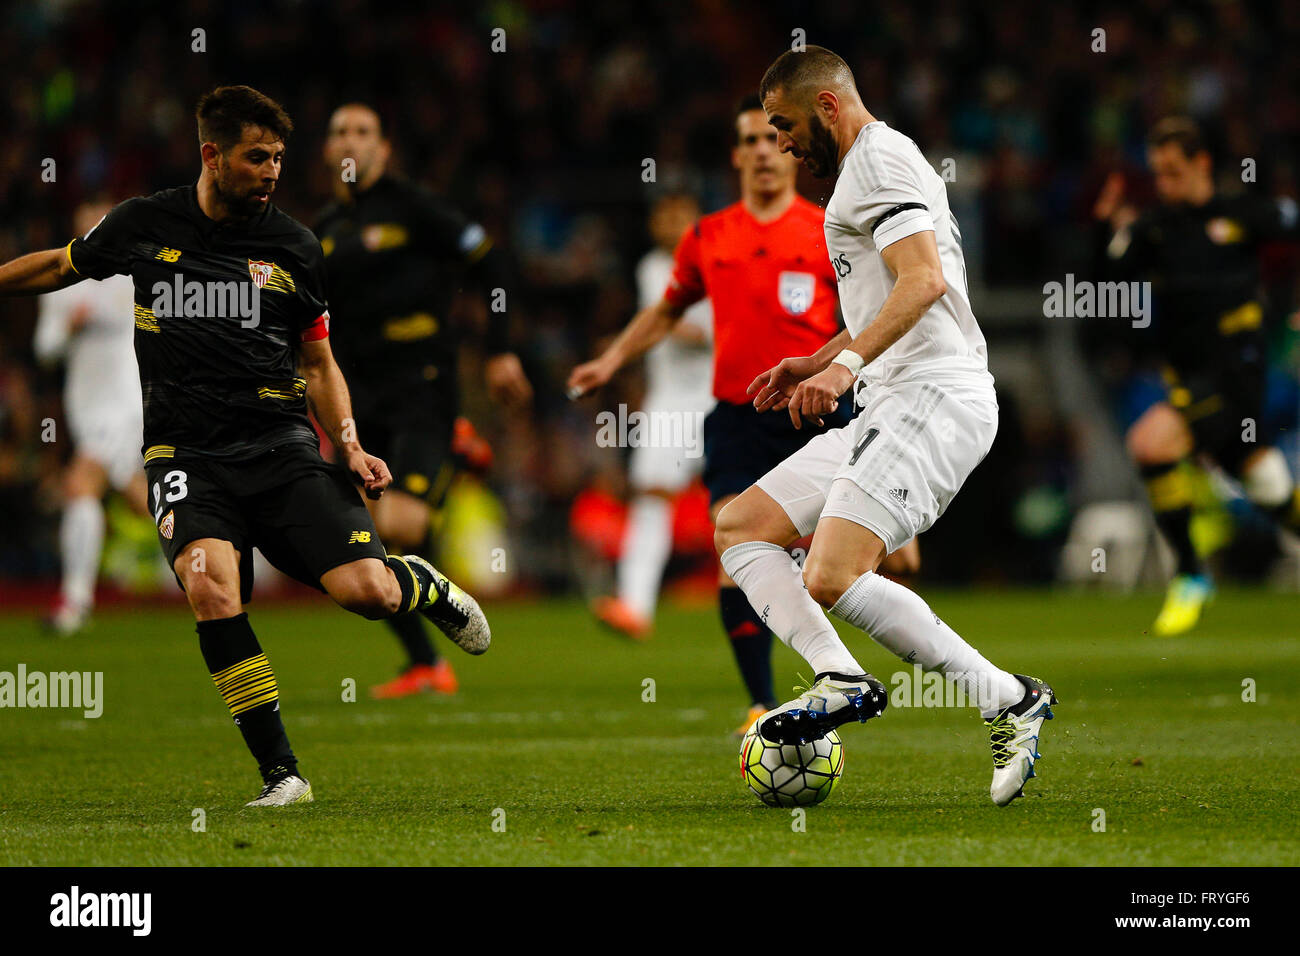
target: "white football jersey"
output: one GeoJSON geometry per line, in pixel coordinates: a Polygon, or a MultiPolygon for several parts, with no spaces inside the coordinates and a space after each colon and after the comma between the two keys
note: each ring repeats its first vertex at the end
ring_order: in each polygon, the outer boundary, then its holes
{"type": "Polygon", "coordinates": [[[42,363],[62,358],[66,361],[65,408],[69,416],[84,421],[129,415],[141,416],[141,388],[133,345],[134,327],[134,284],[129,276],[115,276],[105,280],[87,279],[61,290],[40,297],[34,351],[42,363]],[[78,334],[71,333],[70,324],[79,313],[85,316],[85,323],[78,334]]]}
{"type": "Polygon", "coordinates": [[[829,254],[838,276],[840,302],[846,326],[855,338],[873,321],[897,281],[879,253],[890,244],[922,231],[934,231],[947,291],[921,318],[918,323],[862,372],[868,383],[881,385],[921,379],[944,387],[959,397],[992,398],[994,382],[987,368],[987,346],[970,306],[959,228],[948,204],[945,185],[911,139],[876,120],[863,128],[841,164],[838,181],[826,210],[824,229],[829,254]]]}
{"type": "MultiPolygon", "coordinates": [[[[713,358],[710,346],[691,346],[668,337],[649,350],[645,356],[647,379],[647,404],[669,404],[673,407],[692,409],[712,409],[714,402],[712,394],[713,358]]],[[[636,270],[639,306],[643,309],[661,300],[672,276],[674,261],[671,253],[655,247],[641,259],[636,270]]],[[[712,310],[710,302],[706,298],[689,307],[679,321],[699,328],[712,342],[712,310]]]]}

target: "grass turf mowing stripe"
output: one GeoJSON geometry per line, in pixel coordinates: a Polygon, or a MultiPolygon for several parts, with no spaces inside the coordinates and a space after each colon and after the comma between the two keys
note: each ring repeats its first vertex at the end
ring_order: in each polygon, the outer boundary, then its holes
{"type": "MultiPolygon", "coordinates": [[[[844,729],[845,777],[828,803],[808,810],[807,833],[792,832],[789,812],[762,807],[746,790],[736,768],[736,742],[727,735],[745,709],[744,693],[711,607],[662,609],[654,639],[642,647],[609,638],[575,601],[488,606],[497,640],[488,656],[457,658],[460,695],[371,702],[365,688],[388,677],[400,653],[382,629],[322,603],[318,608],[253,607],[253,622],[276,663],[286,724],[318,802],[272,815],[239,809],[259,789],[255,769],[211,687],[184,611],[105,612],[83,638],[53,643],[23,617],[0,618],[0,671],[104,671],[104,715],[84,720],[79,710],[0,709],[0,865],[699,864],[817,864],[830,844],[844,842],[862,865],[917,864],[1219,865],[1300,863],[1296,820],[1300,647],[1293,637],[1294,596],[1224,591],[1195,634],[1170,641],[1144,635],[1159,596],[1116,597],[1045,592],[926,592],[935,609],[997,664],[1052,681],[1063,700],[1044,732],[1040,773],[1023,799],[1001,811],[988,801],[988,739],[974,711],[893,706],[881,721],[844,729]],[[195,807],[206,811],[206,832],[191,830],[195,807]],[[1255,703],[1241,700],[1246,680],[1255,681],[1255,703]],[[1092,830],[1098,808],[1106,813],[1106,832],[1092,830]],[[356,682],[356,702],[343,700],[348,678],[356,682]],[[654,679],[654,702],[643,701],[645,679],[654,679]],[[504,810],[505,832],[491,826],[504,810]]],[[[849,644],[882,681],[911,669],[843,625],[849,644]]],[[[793,683],[801,662],[782,646],[775,661],[779,688],[793,683]]]]}

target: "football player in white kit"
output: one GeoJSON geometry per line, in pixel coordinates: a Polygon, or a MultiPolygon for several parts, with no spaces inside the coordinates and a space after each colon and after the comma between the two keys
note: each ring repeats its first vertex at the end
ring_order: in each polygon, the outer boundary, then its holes
{"type": "MultiPolygon", "coordinates": [[[[134,325],[133,283],[129,276],[117,276],[103,281],[89,280],[40,297],[34,351],[42,365],[65,361],[64,432],[71,440],[74,453],[63,478],[64,502],[59,534],[62,574],[60,597],[47,622],[52,630],[65,635],[82,629],[91,611],[104,535],[103,496],[110,485],[121,493],[135,510],[147,514],[146,484],[142,455],[143,416],[140,385],[133,345],[134,325]]],[[[111,203],[95,201],[78,206],[74,219],[77,235],[89,233],[111,208],[111,203]]]]}
{"type": "Polygon", "coordinates": [[[827,249],[837,273],[846,329],[813,356],[787,359],[752,383],[756,409],[786,410],[796,425],[829,414],[852,386],[863,411],[849,426],[817,436],[725,508],[716,521],[716,542],[724,567],[774,631],[809,662],[817,677],[804,694],[760,717],[760,733],[769,740],[792,744],[817,739],[842,723],[876,717],[886,708],[887,690],[854,659],[823,612],[824,607],[906,661],[946,675],[978,706],[990,732],[994,768],[990,794],[996,805],[1010,804],[1033,774],[1040,728],[1056,698],[1046,682],[998,669],[937,617],[919,595],[876,573],[883,557],[931,526],[989,450],[997,430],[997,404],[983,337],[970,308],[959,232],[942,182],[912,140],[875,119],[863,105],[848,65],[828,49],[810,46],[778,57],[764,77],[759,92],[780,144],[819,178],[838,177],[824,220],[827,249]],[[784,548],[816,528],[801,574],[784,548]]]}
{"type": "MultiPolygon", "coordinates": [[[[703,471],[703,453],[691,458],[680,448],[639,445],[632,450],[628,475],[633,494],[617,572],[617,596],[599,598],[592,607],[600,621],[636,640],[646,637],[651,629],[664,569],[672,553],[672,501],[703,471]]],[[[700,422],[712,408],[712,310],[707,298],[688,308],[668,336],[645,354],[646,388],[641,410],[648,415],[674,414],[696,416],[700,422]]],[[[666,194],[654,204],[648,225],[656,246],[639,261],[636,274],[640,310],[660,302],[675,267],[673,253],[682,234],[699,218],[699,205],[687,194],[666,194]]]]}

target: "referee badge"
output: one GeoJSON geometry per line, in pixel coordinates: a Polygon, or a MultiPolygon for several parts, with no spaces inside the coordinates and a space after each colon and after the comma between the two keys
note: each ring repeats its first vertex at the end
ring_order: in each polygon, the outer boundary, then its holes
{"type": "Polygon", "coordinates": [[[260,289],[265,286],[267,282],[273,274],[274,264],[269,262],[255,261],[250,259],[248,262],[250,275],[256,286],[260,289]]]}
{"type": "Polygon", "coordinates": [[[781,305],[789,315],[802,315],[811,308],[815,292],[815,278],[813,274],[801,272],[782,271],[779,275],[778,296],[781,305]]]}
{"type": "Polygon", "coordinates": [[[163,518],[159,526],[159,531],[163,538],[167,540],[171,540],[174,532],[174,511],[169,511],[163,518]]]}

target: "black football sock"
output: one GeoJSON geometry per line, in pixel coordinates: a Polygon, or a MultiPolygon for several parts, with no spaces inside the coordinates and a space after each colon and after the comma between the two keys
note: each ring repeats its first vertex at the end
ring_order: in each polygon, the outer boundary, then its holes
{"type": "Polygon", "coordinates": [[[427,573],[417,564],[407,561],[404,557],[388,553],[386,563],[396,577],[401,593],[398,615],[419,609],[422,596],[428,593],[429,582],[427,573]]]}
{"type": "Polygon", "coordinates": [[[279,713],[278,690],[273,673],[244,612],[235,617],[197,622],[200,648],[213,680],[258,765],[264,781],[298,773],[297,762],[291,748],[279,713]]]}
{"type": "Polygon", "coordinates": [[[753,704],[764,704],[769,709],[776,706],[771,665],[771,651],[772,633],[755,611],[743,591],[733,586],[719,588],[719,605],[723,626],[729,637],[738,667],[753,704]]]}
{"type": "MultiPolygon", "coordinates": [[[[396,634],[407,652],[411,665],[435,665],[440,656],[421,616],[417,614],[407,614],[388,619],[389,626],[396,634]]],[[[432,563],[435,552],[435,538],[431,522],[426,528],[424,539],[414,552],[432,563]]]]}
{"type": "Polygon", "coordinates": [[[408,667],[423,665],[432,666],[438,661],[438,654],[427,631],[424,619],[417,613],[402,613],[389,618],[385,622],[402,644],[408,656],[408,667]]]}
{"type": "Polygon", "coordinates": [[[1143,466],[1141,472],[1158,527],[1174,550],[1177,562],[1177,575],[1204,575],[1204,567],[1191,540],[1190,531],[1192,496],[1191,483],[1182,462],[1170,464],[1143,466]]]}

